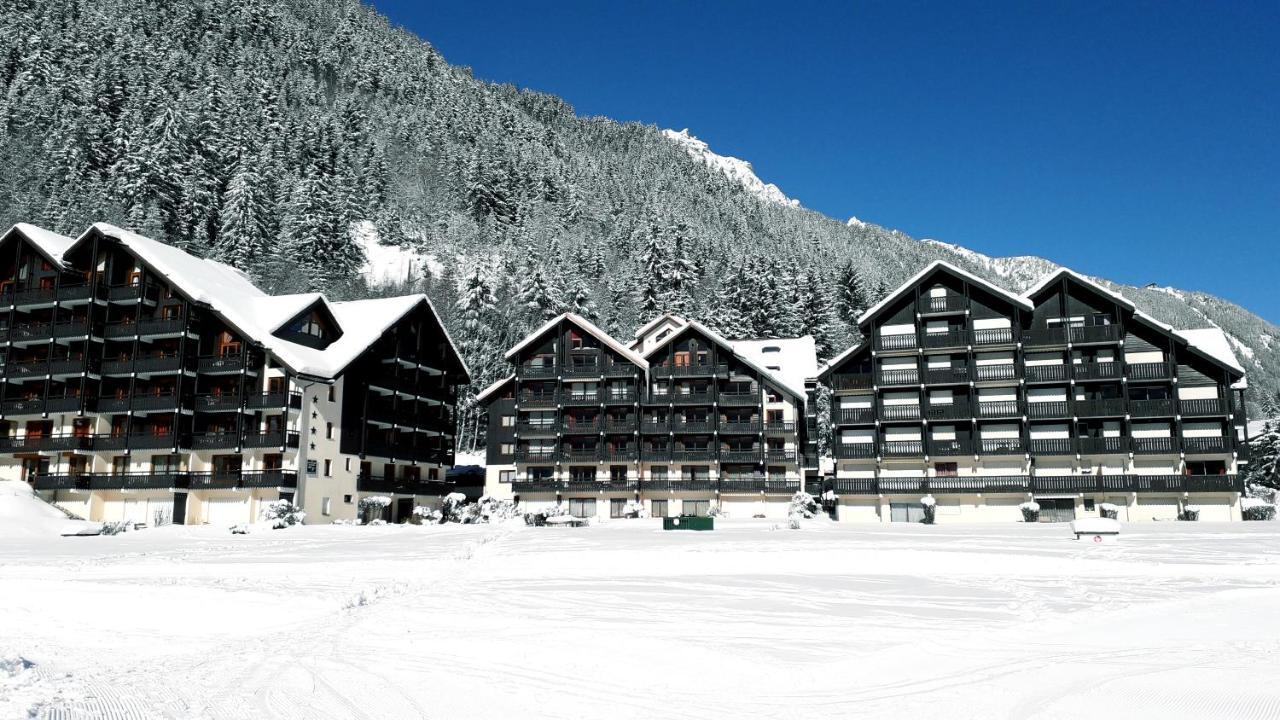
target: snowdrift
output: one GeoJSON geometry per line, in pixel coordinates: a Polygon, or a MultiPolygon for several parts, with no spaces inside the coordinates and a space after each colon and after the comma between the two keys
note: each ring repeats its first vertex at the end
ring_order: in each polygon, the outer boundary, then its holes
{"type": "Polygon", "coordinates": [[[101,524],[69,519],[62,511],[40,499],[25,481],[0,481],[0,538],[22,538],[55,536],[71,531],[101,524]]]}

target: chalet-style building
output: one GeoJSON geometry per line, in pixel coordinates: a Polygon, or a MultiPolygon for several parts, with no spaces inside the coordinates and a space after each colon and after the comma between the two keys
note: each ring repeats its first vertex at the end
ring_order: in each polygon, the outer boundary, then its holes
{"type": "Polygon", "coordinates": [[[0,336],[4,342],[0,360],[0,477],[30,481],[46,498],[89,520],[231,524],[257,520],[262,502],[289,498],[303,507],[312,523],[355,518],[360,498],[371,494],[394,497],[386,519],[397,520],[448,491],[444,473],[452,464],[457,385],[468,383],[468,371],[427,298],[423,295],[331,303],[319,294],[267,296],[235,269],[100,222],[74,240],[22,223],[0,237],[0,336]]]}
{"type": "Polygon", "coordinates": [[[829,418],[834,469],[826,487],[835,493],[834,510],[841,520],[912,521],[920,517],[922,495],[934,496],[939,522],[1019,520],[1019,505],[1034,498],[1044,520],[1096,514],[1102,502],[1116,505],[1122,520],[1176,519],[1186,506],[1197,506],[1201,520],[1239,519],[1242,484],[1236,471],[1246,458],[1244,374],[1221,329],[1178,331],[1142,313],[1126,298],[1066,269],[1053,273],[1023,295],[1016,295],[947,263],[934,262],[857,319],[864,341],[825,364],[818,377],[833,391],[829,418]]]}
{"type": "Polygon", "coordinates": [[[497,497],[512,498],[529,511],[560,504],[579,517],[623,517],[640,502],[651,515],[707,514],[714,506],[736,517],[784,517],[792,494],[803,487],[807,461],[817,460],[806,446],[804,379],[816,371],[813,338],[770,340],[727,340],[699,323],[664,314],[640,329],[625,345],[578,315],[564,314],[544,324],[507,352],[515,373],[484,390],[477,398],[489,409],[486,492],[497,497]]]}

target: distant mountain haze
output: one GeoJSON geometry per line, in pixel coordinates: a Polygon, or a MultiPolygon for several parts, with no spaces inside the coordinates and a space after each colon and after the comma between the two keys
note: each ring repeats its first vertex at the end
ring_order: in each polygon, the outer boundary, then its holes
{"type": "MultiPolygon", "coordinates": [[[[242,268],[275,293],[319,288],[339,298],[392,293],[406,276],[430,294],[472,369],[475,382],[464,400],[462,450],[483,441],[469,397],[508,371],[502,351],[548,317],[573,309],[621,338],[661,311],[678,311],[731,336],[778,337],[812,334],[827,358],[857,340],[851,310],[875,300],[935,259],[945,259],[1019,292],[1057,266],[1038,257],[993,258],[942,242],[922,241],[856,218],[836,220],[805,208],[756,176],[748,162],[720,155],[688,131],[580,117],[559,97],[480,81],[356,0],[183,0],[139,6],[128,0],[0,4],[3,131],[0,136],[0,222],[25,221],[70,234],[102,219],[242,268]]],[[[1248,374],[1253,399],[1280,390],[1280,329],[1232,303],[1208,295],[1169,288],[1110,285],[1150,314],[1178,328],[1218,326],[1226,332],[1248,374]]]]}

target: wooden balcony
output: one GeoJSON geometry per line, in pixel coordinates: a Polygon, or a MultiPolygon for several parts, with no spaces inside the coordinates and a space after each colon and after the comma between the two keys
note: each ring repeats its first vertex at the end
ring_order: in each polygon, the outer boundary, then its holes
{"type": "Polygon", "coordinates": [[[1066,382],[1069,377],[1069,366],[1065,364],[1055,364],[1053,365],[1027,365],[1024,369],[1024,375],[1027,382],[1066,382]]]}
{"type": "Polygon", "coordinates": [[[1029,402],[1026,404],[1027,416],[1031,419],[1063,419],[1072,417],[1068,401],[1048,401],[1046,402],[1029,402]]]}
{"type": "Polygon", "coordinates": [[[759,392],[739,393],[721,392],[716,399],[718,404],[728,406],[753,406],[760,405],[762,401],[762,397],[759,392]]]}
{"type": "Polygon", "coordinates": [[[651,375],[656,378],[671,377],[728,377],[728,364],[722,364],[690,364],[691,365],[655,366],[650,368],[651,375]]]}
{"type": "Polygon", "coordinates": [[[1173,437],[1135,437],[1131,439],[1131,451],[1136,454],[1174,454],[1179,452],[1179,447],[1177,439],[1173,437]]]}
{"type": "Polygon", "coordinates": [[[881,386],[891,386],[916,385],[920,383],[919,371],[915,369],[890,369],[888,370],[881,370],[878,375],[877,384],[881,386]]]}
{"type": "Polygon", "coordinates": [[[976,329],[972,331],[973,343],[976,346],[1012,345],[1015,341],[1015,337],[1012,328],[986,328],[984,329],[976,329]]]}
{"type": "Polygon", "coordinates": [[[1226,400],[1217,398],[1215,399],[1195,399],[1178,401],[1179,413],[1186,417],[1225,416],[1229,411],[1226,400]]]}
{"type": "Polygon", "coordinates": [[[924,383],[930,385],[938,385],[965,384],[969,382],[970,375],[968,367],[962,366],[956,367],[928,369],[924,373],[924,383]]]}
{"type": "Polygon", "coordinates": [[[997,418],[1014,418],[1021,417],[1021,411],[1020,402],[1016,401],[1010,401],[980,402],[975,403],[976,412],[977,417],[986,419],[997,418]]]}
{"type": "Polygon", "coordinates": [[[924,455],[924,443],[920,440],[899,440],[897,441],[882,441],[880,444],[880,452],[887,457],[912,457],[924,455]]]}
{"type": "Polygon", "coordinates": [[[1075,449],[1072,438],[1033,438],[1029,440],[1029,450],[1032,455],[1075,455],[1075,449]]]}
{"type": "Polygon", "coordinates": [[[908,334],[894,335],[879,335],[875,340],[875,348],[879,351],[889,351],[912,350],[920,347],[915,333],[908,334]]]}
{"type": "Polygon", "coordinates": [[[1017,380],[1017,368],[1015,364],[1011,363],[1005,363],[1003,364],[997,364],[979,365],[975,367],[974,379],[978,382],[1001,381],[1017,380]]]}
{"type": "Polygon", "coordinates": [[[838,459],[873,459],[877,457],[877,445],[873,442],[849,443],[840,442],[837,437],[832,445],[831,449],[834,457],[838,459]]]}
{"type": "Polygon", "coordinates": [[[1126,365],[1126,375],[1130,381],[1167,380],[1174,377],[1174,372],[1172,367],[1169,363],[1161,362],[1153,363],[1137,363],[1126,365]]]}
{"type": "Polygon", "coordinates": [[[958,313],[964,312],[969,305],[966,297],[956,294],[949,294],[940,296],[926,296],[921,298],[918,304],[918,310],[921,315],[928,315],[958,313]]]}
{"type": "Polygon", "coordinates": [[[1024,454],[1025,450],[1022,440],[1018,438],[986,438],[979,440],[978,449],[979,454],[1001,455],[1024,454]]]}
{"type": "Polygon", "coordinates": [[[1073,365],[1073,376],[1078,381],[1111,380],[1121,378],[1121,364],[1117,362],[1083,362],[1073,365]]]}
{"type": "Polygon", "coordinates": [[[1157,399],[1153,400],[1128,400],[1129,414],[1133,417],[1172,417],[1176,414],[1175,403],[1172,399],[1157,399]]]}
{"type": "Polygon", "coordinates": [[[883,420],[890,421],[911,421],[921,419],[921,407],[918,403],[908,404],[882,405],[880,415],[883,420]]]}
{"type": "Polygon", "coordinates": [[[1231,445],[1230,438],[1224,437],[1185,437],[1181,440],[1183,451],[1187,454],[1218,454],[1231,452],[1231,445]]]}
{"type": "Polygon", "coordinates": [[[1076,417],[1119,417],[1126,414],[1126,404],[1124,398],[1104,398],[1102,399],[1080,400],[1074,401],[1074,409],[1076,417]]]}
{"type": "Polygon", "coordinates": [[[932,439],[928,441],[928,451],[930,455],[943,456],[954,456],[973,455],[973,450],[971,443],[967,440],[962,439],[942,440],[932,439]]]}
{"type": "Polygon", "coordinates": [[[1129,438],[1121,436],[1113,437],[1081,437],[1076,439],[1081,454],[1123,454],[1129,451],[1129,438]]]}
{"type": "Polygon", "coordinates": [[[922,334],[922,347],[929,349],[956,349],[968,347],[970,339],[969,332],[962,330],[951,330],[944,332],[926,332],[922,334]]]}
{"type": "Polygon", "coordinates": [[[873,375],[869,373],[860,373],[858,374],[837,374],[832,376],[831,384],[834,391],[862,390],[869,390],[874,386],[873,375]]]}

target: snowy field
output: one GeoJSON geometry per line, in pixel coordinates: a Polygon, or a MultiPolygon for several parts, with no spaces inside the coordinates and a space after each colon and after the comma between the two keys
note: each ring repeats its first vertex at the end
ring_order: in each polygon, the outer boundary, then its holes
{"type": "Polygon", "coordinates": [[[170,527],[110,537],[5,537],[0,543],[0,716],[150,718],[835,718],[1280,718],[1280,523],[1131,525],[1113,546],[1075,542],[1065,526],[841,526],[814,520],[800,530],[775,530],[765,521],[726,521],[713,533],[661,532],[657,520],[629,520],[578,529],[501,526],[312,526],[235,536],[214,527],[170,527]]]}

